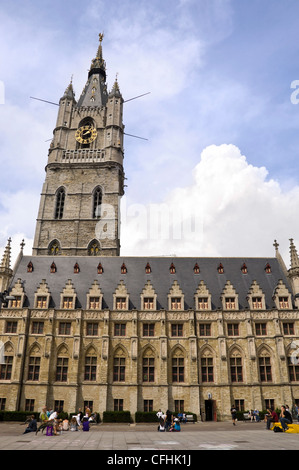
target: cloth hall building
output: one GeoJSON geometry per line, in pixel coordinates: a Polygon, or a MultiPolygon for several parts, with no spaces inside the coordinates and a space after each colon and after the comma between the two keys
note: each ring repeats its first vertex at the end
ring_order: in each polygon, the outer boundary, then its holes
{"type": "Polygon", "coordinates": [[[57,121],[49,151],[36,226],[32,256],[23,255],[23,244],[15,264],[11,267],[11,239],[7,244],[0,266],[0,339],[4,355],[0,370],[0,409],[40,411],[43,406],[73,412],[87,404],[96,412],[129,410],[133,419],[136,411],[167,410],[192,412],[209,420],[225,420],[230,418],[230,409],[233,402],[239,410],[261,409],[299,402],[299,368],[297,357],[299,342],[299,259],[292,238],[290,242],[290,269],[286,267],[275,241],[273,258],[141,257],[124,257],[120,255],[119,225],[119,201],[124,192],[123,99],[116,79],[111,91],[107,90],[105,65],[101,37],[96,56],[91,62],[86,85],[78,101],[70,84],[59,102],[57,121]]]}

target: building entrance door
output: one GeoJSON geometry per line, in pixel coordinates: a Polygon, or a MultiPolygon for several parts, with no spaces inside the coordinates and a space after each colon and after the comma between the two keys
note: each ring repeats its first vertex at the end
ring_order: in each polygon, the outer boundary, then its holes
{"type": "Polygon", "coordinates": [[[210,400],[205,400],[205,417],[206,421],[216,421],[216,404],[215,400],[214,400],[208,399],[210,400]]]}

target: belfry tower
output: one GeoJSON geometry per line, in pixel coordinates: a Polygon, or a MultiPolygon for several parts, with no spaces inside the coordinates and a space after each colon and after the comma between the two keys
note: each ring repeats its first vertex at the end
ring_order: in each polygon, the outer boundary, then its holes
{"type": "Polygon", "coordinates": [[[78,101],[76,101],[72,81],[59,102],[57,121],[49,151],[46,169],[46,176],[41,195],[33,248],[33,255],[85,255],[118,256],[120,248],[119,233],[119,214],[120,198],[123,194],[124,183],[123,160],[123,99],[116,79],[110,93],[107,92],[106,77],[106,66],[102,52],[103,35],[99,34],[100,42],[96,56],[92,61],[86,84],[78,101]]]}

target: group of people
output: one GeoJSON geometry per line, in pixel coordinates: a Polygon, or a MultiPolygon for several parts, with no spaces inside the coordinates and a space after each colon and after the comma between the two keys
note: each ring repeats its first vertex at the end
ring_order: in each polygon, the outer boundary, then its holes
{"type": "Polygon", "coordinates": [[[254,409],[249,411],[249,415],[252,422],[253,421],[260,422],[259,410],[258,409],[254,409]]]}
{"type": "Polygon", "coordinates": [[[292,424],[293,423],[293,419],[292,414],[288,406],[286,405],[287,406],[282,405],[281,407],[281,411],[279,417],[278,415],[274,409],[269,409],[267,410],[267,414],[265,416],[266,426],[269,431],[271,428],[271,423],[276,423],[280,422],[281,425],[284,432],[288,430],[288,424],[292,424]]]}
{"type": "Polygon", "coordinates": [[[39,416],[40,425],[37,427],[37,421],[34,415],[30,416],[28,422],[26,420],[27,426],[23,434],[31,432],[35,432],[36,434],[40,431],[44,432],[43,431],[47,428],[51,430],[51,435],[56,435],[61,434],[62,431],[77,431],[82,429],[84,431],[89,431],[89,424],[92,419],[91,414],[91,410],[87,407],[85,407],[85,414],[83,413],[81,408],[79,408],[78,413],[72,416],[70,420],[66,419],[59,419],[57,411],[49,410],[44,406],[39,416]]]}
{"type": "MultiPolygon", "coordinates": [[[[266,422],[266,427],[269,431],[271,428],[271,423],[280,423],[284,432],[288,430],[288,424],[292,424],[293,420],[292,413],[287,405],[281,405],[281,411],[278,416],[277,412],[272,408],[267,409],[267,412],[264,417],[264,421],[266,422]]],[[[259,410],[255,409],[249,411],[249,415],[252,421],[260,422],[259,410]]],[[[236,425],[237,417],[237,411],[234,405],[231,408],[231,412],[233,425],[236,425]]],[[[294,413],[295,413],[298,421],[298,408],[296,404],[294,408],[294,413]]]]}
{"type": "Polygon", "coordinates": [[[164,431],[173,432],[181,432],[180,419],[172,414],[170,410],[168,410],[164,413],[163,413],[160,408],[158,412],[157,411],[157,416],[159,420],[158,431],[161,432],[166,432],[164,431]]]}

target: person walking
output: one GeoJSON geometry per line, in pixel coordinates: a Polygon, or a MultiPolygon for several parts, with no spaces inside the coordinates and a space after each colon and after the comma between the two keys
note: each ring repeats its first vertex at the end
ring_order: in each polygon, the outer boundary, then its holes
{"type": "Polygon", "coordinates": [[[232,405],[231,409],[231,413],[233,425],[236,425],[237,413],[237,411],[234,405],[232,405]]]}

